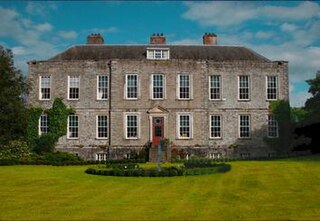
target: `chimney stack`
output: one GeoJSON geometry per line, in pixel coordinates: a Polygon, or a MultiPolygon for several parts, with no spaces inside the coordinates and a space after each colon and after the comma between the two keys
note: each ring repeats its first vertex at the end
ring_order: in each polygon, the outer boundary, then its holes
{"type": "Polygon", "coordinates": [[[205,33],[203,36],[203,44],[206,45],[217,45],[217,35],[213,33],[205,33]]]}
{"type": "Polygon", "coordinates": [[[153,34],[150,38],[150,44],[166,44],[166,37],[162,35],[164,34],[162,33],[159,34],[158,32],[157,34],[153,33],[153,34]]]}
{"type": "Polygon", "coordinates": [[[98,33],[99,34],[94,34],[88,35],[87,40],[87,44],[104,44],[104,40],[103,36],[98,33]]]}

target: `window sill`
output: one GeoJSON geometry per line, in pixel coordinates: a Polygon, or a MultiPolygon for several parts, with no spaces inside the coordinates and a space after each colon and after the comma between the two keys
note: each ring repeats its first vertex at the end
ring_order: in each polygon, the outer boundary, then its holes
{"type": "Polygon", "coordinates": [[[226,101],[226,99],[224,98],[220,99],[209,99],[209,101],[218,102],[226,101]]]}
{"type": "Polygon", "coordinates": [[[77,98],[79,99],[66,99],[69,101],[79,101],[81,99],[77,98]]]}
{"type": "Polygon", "coordinates": [[[72,138],[68,137],[67,139],[70,140],[78,140],[80,138],[76,137],[78,138],[72,138]]]}
{"type": "Polygon", "coordinates": [[[266,103],[267,102],[277,101],[279,99],[266,99],[266,103]]]}
{"type": "Polygon", "coordinates": [[[50,101],[52,99],[39,99],[39,101],[50,101]]]}
{"type": "Polygon", "coordinates": [[[108,137],[104,137],[102,138],[96,137],[96,140],[108,140],[108,137]]]}
{"type": "Polygon", "coordinates": [[[175,100],[182,101],[189,101],[194,99],[188,98],[184,99],[186,98],[178,98],[175,100]]]}
{"type": "Polygon", "coordinates": [[[192,140],[194,138],[188,137],[179,137],[175,139],[179,140],[192,140]]]}
{"type": "Polygon", "coordinates": [[[213,140],[222,140],[224,138],[220,137],[211,137],[208,139],[213,140]]]}
{"type": "Polygon", "coordinates": [[[130,138],[127,137],[124,139],[129,140],[138,140],[139,138],[138,137],[134,137],[130,138]]]}
{"type": "Polygon", "coordinates": [[[238,139],[243,140],[251,140],[253,138],[249,137],[238,137],[238,139]]]}
{"type": "Polygon", "coordinates": [[[108,101],[110,99],[96,99],[96,101],[108,101]]]}

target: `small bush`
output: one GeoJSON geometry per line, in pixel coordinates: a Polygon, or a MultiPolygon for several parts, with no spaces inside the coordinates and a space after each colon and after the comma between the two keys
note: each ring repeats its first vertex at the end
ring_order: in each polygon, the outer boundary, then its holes
{"type": "Polygon", "coordinates": [[[0,160],[5,161],[26,161],[30,159],[31,155],[32,155],[31,150],[25,141],[19,140],[15,140],[11,141],[6,145],[1,146],[0,151],[0,160]]]}

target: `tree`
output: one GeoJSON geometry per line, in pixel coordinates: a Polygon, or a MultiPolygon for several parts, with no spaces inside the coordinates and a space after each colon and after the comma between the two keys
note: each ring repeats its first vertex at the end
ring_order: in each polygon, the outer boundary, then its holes
{"type": "Polygon", "coordinates": [[[24,136],[25,134],[27,122],[27,114],[26,109],[23,98],[23,95],[27,93],[28,86],[25,79],[22,75],[20,71],[14,67],[13,56],[11,51],[7,49],[0,45],[0,126],[0,145],[7,144],[9,141],[18,139],[24,136]]]}
{"type": "Polygon", "coordinates": [[[308,92],[312,94],[312,97],[308,99],[307,100],[305,104],[305,108],[308,113],[308,122],[311,123],[319,123],[320,121],[320,71],[317,71],[316,76],[314,79],[312,79],[305,81],[309,84],[309,88],[308,92]]]}

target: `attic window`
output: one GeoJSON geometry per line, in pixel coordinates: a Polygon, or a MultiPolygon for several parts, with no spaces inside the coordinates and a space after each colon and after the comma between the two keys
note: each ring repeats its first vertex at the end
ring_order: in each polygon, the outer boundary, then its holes
{"type": "Polygon", "coordinates": [[[148,48],[147,51],[147,59],[156,60],[168,60],[169,58],[169,48],[148,48]]]}

